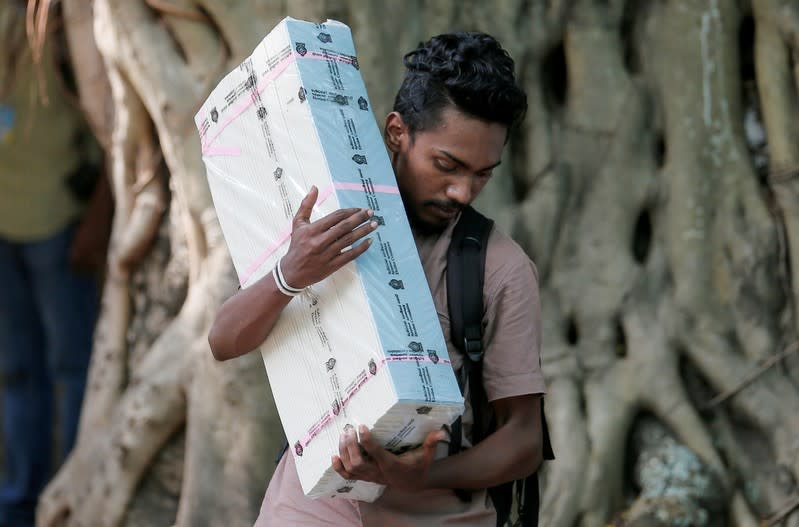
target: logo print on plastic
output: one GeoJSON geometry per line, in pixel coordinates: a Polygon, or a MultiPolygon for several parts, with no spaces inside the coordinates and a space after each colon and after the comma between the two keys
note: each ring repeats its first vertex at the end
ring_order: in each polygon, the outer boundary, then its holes
{"type": "Polygon", "coordinates": [[[432,407],[428,406],[422,406],[416,409],[417,414],[423,415],[427,415],[428,414],[432,411],[432,407]]]}
{"type": "Polygon", "coordinates": [[[344,486],[337,489],[338,494],[339,493],[348,493],[352,491],[354,487],[350,486],[344,486]]]}
{"type": "Polygon", "coordinates": [[[373,359],[369,361],[368,366],[368,370],[371,375],[375,375],[377,371],[377,366],[374,360],[373,359]]]}
{"type": "Polygon", "coordinates": [[[368,103],[366,99],[362,96],[358,98],[358,105],[361,110],[368,110],[368,103]]]}
{"type": "Polygon", "coordinates": [[[337,417],[340,412],[341,408],[341,406],[338,400],[335,400],[332,404],[332,411],[335,416],[337,417]]]}
{"type": "Polygon", "coordinates": [[[352,64],[355,69],[357,70],[361,69],[359,67],[359,63],[357,57],[353,57],[352,60],[352,64]]]}
{"type": "Polygon", "coordinates": [[[303,448],[300,442],[298,441],[297,441],[294,446],[294,450],[297,456],[301,457],[303,454],[303,448]]]}
{"type": "Polygon", "coordinates": [[[300,87],[299,91],[298,92],[298,97],[301,103],[305,102],[307,93],[304,87],[300,87]]]}
{"type": "Polygon", "coordinates": [[[439,358],[436,351],[432,350],[428,350],[428,356],[431,361],[433,364],[437,364],[439,362],[439,358]]]}
{"type": "Polygon", "coordinates": [[[390,286],[396,290],[404,289],[404,284],[402,280],[394,279],[392,279],[389,283],[390,286]]]}
{"type": "Polygon", "coordinates": [[[367,160],[366,157],[360,154],[356,154],[352,156],[353,161],[358,164],[363,165],[363,164],[367,164],[367,160]]]}
{"type": "Polygon", "coordinates": [[[340,105],[348,105],[348,100],[346,96],[340,94],[336,94],[333,101],[340,105]]]}
{"type": "Polygon", "coordinates": [[[247,89],[251,89],[255,86],[256,82],[256,79],[255,74],[250,74],[245,82],[245,88],[247,89]]]}
{"type": "Polygon", "coordinates": [[[277,167],[274,172],[273,174],[276,181],[281,179],[281,178],[283,174],[283,170],[281,167],[277,167]]]}
{"type": "Polygon", "coordinates": [[[295,49],[297,53],[301,56],[305,56],[307,53],[307,49],[305,43],[300,42],[296,42],[295,49]]]}
{"type": "Polygon", "coordinates": [[[211,119],[215,124],[218,120],[218,117],[219,115],[217,110],[215,106],[211,111],[211,119]]]}
{"type": "Polygon", "coordinates": [[[418,352],[422,351],[423,348],[421,343],[413,341],[408,344],[409,349],[414,352],[418,352]]]}
{"type": "Polygon", "coordinates": [[[332,42],[332,38],[329,33],[324,33],[324,32],[319,34],[317,38],[322,42],[324,43],[328,43],[332,42]]]}
{"type": "Polygon", "coordinates": [[[335,367],[336,363],[336,359],[335,358],[331,358],[325,363],[326,365],[326,370],[329,371],[330,371],[335,367]]]}
{"type": "Polygon", "coordinates": [[[257,111],[257,115],[260,120],[264,120],[267,114],[267,110],[264,106],[260,106],[257,111]]]}
{"type": "Polygon", "coordinates": [[[377,222],[378,225],[383,226],[385,225],[385,221],[383,216],[377,216],[377,215],[373,217],[373,220],[377,222]]]}

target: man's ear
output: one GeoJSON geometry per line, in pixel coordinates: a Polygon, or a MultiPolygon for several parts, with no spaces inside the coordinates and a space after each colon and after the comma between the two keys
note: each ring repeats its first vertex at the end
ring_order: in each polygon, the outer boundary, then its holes
{"type": "Polygon", "coordinates": [[[393,153],[398,153],[402,150],[409,138],[409,131],[400,114],[393,110],[386,118],[385,133],[385,138],[388,149],[393,153]]]}

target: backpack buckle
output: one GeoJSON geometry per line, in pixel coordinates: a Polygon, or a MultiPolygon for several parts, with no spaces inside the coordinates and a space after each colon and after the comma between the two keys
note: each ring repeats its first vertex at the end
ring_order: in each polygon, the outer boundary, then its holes
{"type": "Polygon", "coordinates": [[[482,337],[480,327],[471,326],[473,327],[464,328],[464,352],[472,362],[481,362],[483,354],[482,337]]]}

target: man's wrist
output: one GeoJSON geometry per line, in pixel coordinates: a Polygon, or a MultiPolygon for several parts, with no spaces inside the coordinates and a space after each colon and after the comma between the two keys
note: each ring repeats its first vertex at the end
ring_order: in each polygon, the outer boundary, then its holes
{"type": "Polygon", "coordinates": [[[302,279],[298,277],[298,270],[296,264],[294,264],[290,258],[286,258],[289,255],[285,255],[278,261],[277,265],[279,269],[283,283],[293,290],[302,290],[312,284],[302,284],[302,279]]]}
{"type": "Polygon", "coordinates": [[[441,467],[443,459],[439,460],[434,460],[429,467],[423,478],[420,478],[419,484],[420,486],[420,490],[427,490],[445,488],[447,486],[443,484],[441,467]]]}

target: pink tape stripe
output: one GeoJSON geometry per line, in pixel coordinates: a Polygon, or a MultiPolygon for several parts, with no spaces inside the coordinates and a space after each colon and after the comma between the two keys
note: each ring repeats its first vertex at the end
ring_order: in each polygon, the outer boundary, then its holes
{"type": "MultiPolygon", "coordinates": [[[[256,259],[244,272],[240,278],[241,285],[243,286],[249,281],[252,276],[269,258],[277,249],[290,239],[291,233],[291,225],[288,228],[281,232],[278,236],[256,259]]],[[[363,187],[360,183],[350,183],[334,182],[318,194],[316,208],[323,203],[337,190],[365,191],[363,187]]],[[[399,190],[396,186],[386,185],[374,185],[375,192],[389,194],[399,194],[399,190]]]]}
{"type": "Polygon", "coordinates": [[[241,156],[241,150],[239,147],[231,146],[227,147],[221,146],[210,146],[203,152],[205,156],[241,156]]]}
{"type": "MultiPolygon", "coordinates": [[[[365,187],[360,183],[348,183],[336,182],[334,185],[335,189],[340,190],[363,191],[365,187]]],[[[373,185],[373,188],[376,193],[391,194],[400,194],[398,187],[389,185],[373,185]]]]}
{"type": "Polygon", "coordinates": [[[282,245],[288,240],[290,239],[291,233],[291,226],[289,228],[283,231],[278,235],[277,239],[270,244],[264,252],[260,254],[256,260],[246,269],[240,281],[242,286],[246,284],[252,276],[255,271],[282,245]]]}
{"type": "Polygon", "coordinates": [[[328,186],[324,189],[320,191],[317,197],[317,202],[314,209],[323,203],[332,195],[339,184],[334,182],[334,183],[328,186]]]}
{"type": "MultiPolygon", "coordinates": [[[[402,357],[385,357],[378,363],[374,374],[369,373],[359,382],[358,382],[341,402],[341,407],[335,412],[331,409],[309,430],[308,434],[295,444],[295,452],[298,446],[305,449],[314,437],[316,437],[340,412],[369,379],[375,377],[380,370],[389,362],[433,362],[433,360],[426,356],[404,356],[402,357]]],[[[451,365],[451,361],[446,359],[440,359],[433,363],[451,365]]]]}
{"type": "MultiPolygon", "coordinates": [[[[294,52],[292,52],[265,75],[261,81],[256,85],[256,92],[259,94],[293,62],[299,58],[305,58],[317,60],[333,60],[348,64],[353,64],[354,58],[338,55],[328,55],[321,53],[313,52],[308,54],[304,57],[294,52]]],[[[227,126],[228,126],[255,102],[254,94],[250,93],[249,96],[239,103],[232,113],[223,123],[218,126],[213,135],[208,138],[202,138],[202,153],[206,155],[208,150],[227,126]]]]}

